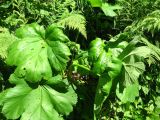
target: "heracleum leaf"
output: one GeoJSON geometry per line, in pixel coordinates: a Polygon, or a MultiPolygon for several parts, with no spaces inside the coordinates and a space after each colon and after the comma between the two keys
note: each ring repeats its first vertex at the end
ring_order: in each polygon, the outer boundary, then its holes
{"type": "Polygon", "coordinates": [[[60,71],[64,70],[66,66],[66,63],[69,59],[70,51],[68,47],[63,43],[62,43],[59,41],[54,41],[56,42],[51,41],[47,43],[49,44],[48,51],[48,58],[50,62],[50,64],[55,70],[60,71]]]}
{"type": "Polygon", "coordinates": [[[102,4],[101,8],[105,15],[108,16],[113,17],[117,15],[115,11],[114,10],[120,9],[122,8],[118,5],[111,5],[107,3],[102,3],[102,4]]]}
{"type": "Polygon", "coordinates": [[[151,49],[149,47],[145,46],[140,46],[142,47],[137,47],[126,56],[126,57],[132,55],[134,55],[145,58],[150,57],[148,56],[152,54],[152,53],[151,49]]]}
{"type": "Polygon", "coordinates": [[[56,26],[58,25],[53,24],[46,29],[45,39],[49,40],[50,41],[56,41],[65,42],[69,41],[69,39],[63,32],[60,28],[61,27],[56,26]]]}
{"type": "Polygon", "coordinates": [[[108,69],[108,74],[112,80],[113,79],[114,79],[120,74],[122,66],[122,61],[120,60],[116,57],[111,56],[113,57],[112,58],[110,62],[109,61],[107,65],[108,69]]]}
{"type": "Polygon", "coordinates": [[[59,111],[57,112],[64,115],[68,115],[73,109],[72,105],[75,105],[77,101],[77,97],[74,92],[72,88],[68,88],[68,90],[71,92],[64,93],[60,93],[56,91],[50,87],[49,86],[45,86],[45,88],[47,91],[49,95],[53,105],[56,111],[59,111]]]}
{"type": "Polygon", "coordinates": [[[143,73],[145,69],[145,66],[142,60],[147,57],[148,57],[148,56],[151,52],[146,46],[136,47],[138,37],[136,37],[130,42],[129,43],[118,56],[119,60],[123,61],[122,62],[122,66],[121,79],[120,81],[124,81],[125,83],[129,83],[131,84],[133,82],[138,81],[139,75],[143,73]],[[143,49],[145,50],[143,53],[143,49]]]}
{"type": "Polygon", "coordinates": [[[106,68],[108,59],[107,56],[107,54],[105,50],[103,50],[98,59],[95,63],[94,62],[93,69],[92,68],[93,72],[98,74],[103,73],[103,72],[106,68]]]}
{"type": "Polygon", "coordinates": [[[17,66],[16,71],[15,69],[15,74],[20,77],[25,77],[26,80],[33,82],[37,82],[42,80],[43,79],[47,79],[52,77],[52,67],[54,71],[62,71],[64,70],[69,59],[70,51],[66,44],[62,42],[66,42],[69,38],[63,34],[62,30],[57,27],[54,25],[49,26],[45,32],[43,28],[37,24],[33,23],[34,24],[27,25],[18,29],[16,32],[16,34],[19,39],[19,40],[15,42],[10,46],[9,51],[7,62],[8,65],[17,66]]]}
{"type": "Polygon", "coordinates": [[[32,89],[25,85],[19,85],[15,87],[8,90],[4,98],[4,104],[2,109],[2,113],[6,116],[7,119],[15,119],[19,118],[22,113],[24,112],[27,101],[27,99],[26,99],[28,95],[29,91],[30,93],[32,89]]]}
{"type": "Polygon", "coordinates": [[[123,71],[123,76],[122,76],[125,81],[126,83],[127,81],[131,84],[136,81],[138,81],[139,76],[145,71],[145,66],[143,62],[137,62],[133,56],[131,56],[127,61],[123,62],[123,67],[124,73],[123,71]]]}
{"type": "Polygon", "coordinates": [[[134,84],[130,84],[125,87],[124,87],[123,91],[121,90],[120,89],[120,84],[117,85],[116,94],[118,98],[123,102],[121,103],[134,102],[136,97],[139,96],[139,84],[137,83],[132,83],[134,84]]]}
{"type": "Polygon", "coordinates": [[[104,73],[100,76],[99,81],[97,87],[95,98],[94,105],[94,113],[97,118],[99,115],[99,113],[101,109],[104,102],[108,96],[110,92],[112,85],[112,80],[109,76],[108,73],[104,73]]]}
{"type": "Polygon", "coordinates": [[[97,38],[91,42],[90,45],[89,54],[88,52],[89,56],[89,59],[92,61],[97,61],[98,58],[103,51],[104,49],[105,44],[104,46],[104,41],[99,38],[97,38]]]}
{"type": "Polygon", "coordinates": [[[18,119],[20,116],[21,120],[63,120],[63,115],[68,115],[73,109],[73,105],[75,105],[77,101],[77,97],[72,87],[70,87],[64,92],[59,92],[50,87],[46,85],[38,86],[38,88],[34,89],[30,88],[27,84],[20,84],[16,86],[16,87],[8,89],[7,94],[6,92],[2,98],[4,100],[2,101],[3,105],[2,112],[7,118],[8,119],[18,119]]]}
{"type": "Polygon", "coordinates": [[[93,64],[93,73],[98,74],[102,73],[105,69],[107,65],[107,62],[109,56],[110,56],[109,52],[108,55],[106,51],[104,48],[105,44],[104,45],[104,41],[99,38],[97,38],[91,42],[90,45],[89,54],[88,52],[89,58],[89,62],[90,60],[93,64]]]}
{"type": "Polygon", "coordinates": [[[89,0],[93,8],[94,7],[101,7],[102,5],[102,0],[89,0]]]}
{"type": "Polygon", "coordinates": [[[27,37],[32,38],[37,37],[44,38],[45,32],[44,28],[41,26],[40,27],[37,23],[33,23],[29,25],[26,25],[16,30],[16,36],[19,38],[26,38],[27,37]]]}
{"type": "Polygon", "coordinates": [[[23,114],[22,115],[21,120],[51,120],[55,119],[58,120],[62,120],[62,118],[54,108],[52,105],[51,101],[48,95],[48,91],[47,93],[45,89],[43,86],[39,86],[37,89],[33,90],[28,94],[30,96],[27,99],[28,103],[27,101],[27,106],[26,106],[23,114]]]}

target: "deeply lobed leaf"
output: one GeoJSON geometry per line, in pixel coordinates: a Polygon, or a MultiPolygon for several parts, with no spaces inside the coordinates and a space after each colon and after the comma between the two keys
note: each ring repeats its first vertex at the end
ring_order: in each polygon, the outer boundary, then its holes
{"type": "Polygon", "coordinates": [[[35,23],[28,25],[18,29],[16,32],[16,34],[19,39],[19,40],[15,42],[10,46],[9,51],[7,62],[8,65],[17,66],[17,67],[14,73],[20,77],[25,77],[26,80],[32,82],[37,82],[42,80],[43,79],[47,80],[48,78],[52,77],[52,72],[60,71],[64,70],[69,59],[70,51],[66,44],[64,42],[68,42],[68,37],[64,35],[61,29],[55,25],[52,25],[48,27],[45,32],[44,28],[35,23]]]}

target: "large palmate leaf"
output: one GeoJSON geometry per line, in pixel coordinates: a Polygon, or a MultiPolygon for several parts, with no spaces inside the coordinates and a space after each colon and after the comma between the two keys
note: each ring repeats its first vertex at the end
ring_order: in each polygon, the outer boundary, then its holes
{"type": "Polygon", "coordinates": [[[121,103],[134,102],[135,101],[135,97],[139,96],[139,84],[137,83],[132,83],[134,84],[130,84],[126,86],[122,91],[119,86],[121,86],[119,84],[117,85],[116,94],[118,98],[123,102],[121,103]]]}
{"type": "Polygon", "coordinates": [[[3,99],[4,104],[2,109],[2,113],[6,115],[5,116],[8,118],[6,119],[17,119],[24,111],[26,105],[27,107],[27,97],[29,93],[29,91],[30,93],[32,89],[27,86],[21,85],[19,85],[14,88],[9,89],[4,97],[4,101],[3,99]]]}
{"type": "Polygon", "coordinates": [[[137,81],[138,81],[139,75],[143,73],[145,69],[145,66],[143,62],[143,59],[148,57],[151,53],[150,49],[147,47],[146,46],[136,47],[134,46],[138,43],[137,42],[135,39],[131,41],[121,53],[121,54],[117,57],[123,61],[122,75],[121,78],[122,76],[122,81],[128,82],[127,81],[130,83],[137,81]]]}
{"type": "Polygon", "coordinates": [[[123,77],[126,83],[127,80],[130,84],[133,82],[138,81],[139,76],[145,71],[145,66],[143,62],[140,62],[136,61],[135,57],[134,56],[130,56],[124,63],[123,61],[123,67],[124,65],[123,70],[124,68],[123,77]]]}
{"type": "Polygon", "coordinates": [[[121,72],[121,76],[116,80],[119,81],[119,82],[116,89],[116,93],[118,97],[123,103],[130,102],[134,102],[135,98],[139,95],[138,80],[139,76],[145,71],[145,66],[143,62],[143,59],[148,57],[151,53],[150,49],[147,47],[146,46],[136,47],[134,46],[138,43],[136,42],[138,41],[134,40],[127,45],[118,57],[122,60],[122,67],[123,65],[121,72]]]}
{"type": "Polygon", "coordinates": [[[68,37],[63,34],[62,30],[55,25],[52,25],[48,27],[45,32],[44,28],[35,23],[28,25],[18,29],[16,32],[16,34],[19,39],[19,40],[15,42],[10,46],[9,51],[7,62],[9,65],[13,65],[17,66],[15,72],[18,76],[23,77],[25,76],[25,79],[32,82],[36,82],[41,80],[42,79],[47,79],[51,77],[52,75],[52,67],[54,71],[62,71],[64,70],[69,59],[70,51],[69,49],[64,42],[68,42],[68,37]]]}
{"type": "Polygon", "coordinates": [[[59,120],[63,120],[62,114],[63,115],[68,115],[73,109],[73,105],[75,105],[77,101],[77,97],[72,87],[68,87],[65,92],[59,92],[50,87],[46,85],[39,85],[38,88],[34,89],[30,88],[26,83],[21,83],[16,86],[16,87],[8,89],[3,95],[1,104],[3,105],[2,112],[6,117],[8,119],[17,119],[21,116],[21,120],[54,120],[52,119],[59,120]]]}

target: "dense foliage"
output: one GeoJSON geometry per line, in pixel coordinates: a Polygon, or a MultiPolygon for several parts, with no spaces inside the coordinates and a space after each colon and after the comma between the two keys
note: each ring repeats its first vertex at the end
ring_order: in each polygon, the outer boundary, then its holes
{"type": "Polygon", "coordinates": [[[160,26],[160,0],[151,1],[143,0],[87,0],[38,0],[2,0],[0,3],[0,90],[0,119],[5,120],[9,119],[34,120],[125,120],[160,120],[160,47],[159,38],[160,26]]]}

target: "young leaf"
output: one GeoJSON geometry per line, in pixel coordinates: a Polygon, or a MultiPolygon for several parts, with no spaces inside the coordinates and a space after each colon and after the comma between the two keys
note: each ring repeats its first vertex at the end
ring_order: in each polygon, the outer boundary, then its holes
{"type": "Polygon", "coordinates": [[[94,63],[92,71],[94,71],[92,72],[98,74],[103,73],[106,68],[108,59],[107,57],[108,57],[106,52],[104,49],[103,51],[100,55],[97,61],[94,63]]]}
{"type": "Polygon", "coordinates": [[[105,44],[104,46],[104,41],[103,41],[99,38],[97,38],[91,42],[90,45],[89,54],[88,52],[89,56],[89,60],[93,61],[97,61],[98,59],[98,58],[103,51],[104,49],[105,44]]]}
{"type": "Polygon", "coordinates": [[[104,48],[105,44],[104,45],[104,41],[103,41],[99,38],[97,38],[90,43],[89,56],[89,62],[90,60],[93,64],[93,73],[98,74],[103,73],[103,72],[105,69],[107,65],[107,61],[109,56],[111,55],[109,53],[108,55],[104,48]]]}

